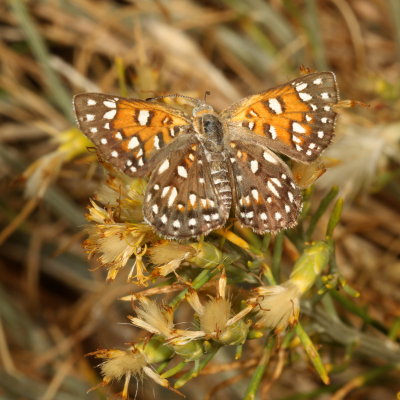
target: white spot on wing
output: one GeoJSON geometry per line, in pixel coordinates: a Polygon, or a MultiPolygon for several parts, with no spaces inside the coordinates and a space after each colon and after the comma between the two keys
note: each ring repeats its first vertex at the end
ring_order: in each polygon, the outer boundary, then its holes
{"type": "Polygon", "coordinates": [[[258,161],[256,160],[252,160],[250,163],[250,167],[252,172],[255,174],[258,170],[258,161]]]}
{"type": "Polygon", "coordinates": [[[170,189],[170,186],[165,186],[163,189],[162,193],[161,194],[161,198],[164,198],[166,196],[170,189]]]}
{"type": "Polygon", "coordinates": [[[108,142],[109,141],[105,138],[102,138],[100,141],[101,144],[106,145],[108,142]]]}
{"type": "Polygon", "coordinates": [[[97,102],[93,99],[89,98],[87,101],[87,105],[89,106],[93,106],[97,104],[97,102]]]}
{"type": "Polygon", "coordinates": [[[163,224],[166,224],[168,220],[167,216],[164,214],[160,219],[163,224]]]}
{"type": "Polygon", "coordinates": [[[139,113],[138,117],[138,121],[141,126],[145,126],[147,123],[150,115],[149,110],[140,110],[139,113]]]}
{"type": "Polygon", "coordinates": [[[107,100],[103,101],[104,106],[108,107],[109,108],[116,108],[116,103],[113,101],[112,101],[107,100]]]}
{"type": "Polygon", "coordinates": [[[93,121],[95,119],[95,115],[93,114],[86,114],[86,121],[93,121]]]}
{"type": "Polygon", "coordinates": [[[188,176],[186,168],[182,166],[178,166],[177,171],[178,171],[178,175],[184,178],[188,178],[186,177],[188,176]]]}
{"type": "Polygon", "coordinates": [[[196,226],[197,222],[195,218],[191,218],[190,220],[189,218],[188,224],[191,228],[192,227],[196,226]]]}
{"type": "Polygon", "coordinates": [[[116,152],[115,150],[111,152],[111,156],[115,158],[118,158],[119,155],[117,151],[116,152]]]}
{"type": "MultiPolygon", "coordinates": [[[[269,180],[268,179],[267,185],[268,189],[278,198],[280,198],[280,194],[279,193],[276,189],[272,182],[269,180]]],[[[268,199],[267,200],[268,202],[268,199]]],[[[272,202],[272,199],[271,200],[272,202]]]]}
{"type": "Polygon", "coordinates": [[[271,178],[271,180],[276,186],[281,187],[282,187],[282,184],[278,178],[271,178]]]}
{"type": "Polygon", "coordinates": [[[275,127],[274,126],[270,126],[269,131],[271,135],[272,139],[276,139],[277,137],[277,132],[275,127]]]}
{"type": "Polygon", "coordinates": [[[307,88],[308,84],[304,82],[300,82],[302,83],[298,83],[295,88],[296,88],[296,91],[299,92],[300,92],[306,88],[307,88]]]}
{"type": "Polygon", "coordinates": [[[152,209],[153,213],[156,214],[157,214],[159,209],[157,204],[153,204],[152,209]]]}
{"type": "Polygon", "coordinates": [[[268,218],[266,213],[264,212],[260,214],[260,216],[261,220],[266,221],[268,218]]]}
{"type": "Polygon", "coordinates": [[[174,187],[173,186],[168,200],[168,206],[171,206],[174,202],[176,198],[178,193],[176,188],[174,187]]]}
{"type": "Polygon", "coordinates": [[[189,195],[189,201],[192,206],[194,206],[195,205],[197,196],[196,195],[192,193],[192,194],[189,195]]]}
{"type": "Polygon", "coordinates": [[[123,138],[121,133],[119,132],[118,131],[115,135],[115,138],[118,140],[122,140],[123,138]]]}
{"type": "Polygon", "coordinates": [[[263,154],[264,159],[269,162],[275,164],[277,164],[278,161],[268,152],[266,151],[264,151],[263,154]]]}
{"type": "Polygon", "coordinates": [[[281,213],[277,212],[274,214],[275,219],[278,221],[282,219],[282,217],[281,213]]]}
{"type": "Polygon", "coordinates": [[[91,127],[90,130],[91,133],[97,133],[98,131],[99,130],[95,127],[91,127]]]}
{"type": "Polygon", "coordinates": [[[159,148],[160,150],[160,141],[158,136],[157,134],[154,138],[154,148],[158,150],[159,148]]]}
{"type": "Polygon", "coordinates": [[[300,138],[295,135],[292,135],[292,138],[293,142],[297,143],[301,143],[302,141],[300,138]]]}
{"type": "Polygon", "coordinates": [[[322,79],[320,78],[315,79],[313,82],[315,85],[320,85],[322,83],[322,79]]]}
{"type": "Polygon", "coordinates": [[[252,211],[248,212],[245,214],[246,218],[251,219],[254,217],[254,213],[255,212],[252,211]]]}
{"type": "Polygon", "coordinates": [[[320,131],[317,132],[318,137],[322,139],[324,136],[324,132],[320,130],[320,131]]]}
{"type": "Polygon", "coordinates": [[[282,108],[281,103],[275,98],[271,98],[273,99],[269,99],[268,103],[269,107],[273,112],[277,114],[281,114],[282,112],[282,108]]]}
{"type": "Polygon", "coordinates": [[[160,166],[158,170],[158,174],[162,174],[164,172],[168,169],[170,164],[168,159],[166,159],[160,166]]]}
{"type": "Polygon", "coordinates": [[[249,112],[249,114],[255,117],[258,117],[258,115],[252,108],[249,112]]]}
{"type": "Polygon", "coordinates": [[[135,136],[133,136],[130,140],[128,144],[128,149],[133,149],[139,146],[140,144],[140,143],[137,137],[135,136]]]}
{"type": "Polygon", "coordinates": [[[113,110],[110,110],[105,113],[104,112],[103,118],[106,119],[113,119],[115,117],[116,113],[116,109],[111,109],[113,110]]]}
{"type": "Polygon", "coordinates": [[[293,122],[292,124],[292,128],[294,132],[301,133],[305,133],[306,131],[304,127],[298,123],[297,122],[293,122]]]}
{"type": "Polygon", "coordinates": [[[309,94],[304,92],[300,92],[299,94],[299,98],[300,96],[301,100],[306,101],[308,101],[312,99],[312,96],[309,94]]]}
{"type": "Polygon", "coordinates": [[[214,220],[218,220],[219,218],[219,214],[217,213],[215,213],[211,215],[211,219],[214,220]]]}

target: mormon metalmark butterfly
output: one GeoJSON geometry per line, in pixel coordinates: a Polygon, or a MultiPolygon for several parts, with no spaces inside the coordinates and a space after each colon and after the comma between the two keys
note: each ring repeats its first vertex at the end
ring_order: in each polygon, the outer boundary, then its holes
{"type": "Polygon", "coordinates": [[[110,95],[89,93],[75,96],[74,100],[75,110],[80,128],[94,143],[101,157],[128,175],[135,177],[150,176],[144,199],[143,211],[145,220],[161,235],[168,238],[185,239],[209,233],[225,224],[233,204],[236,216],[241,223],[258,233],[275,232],[295,225],[302,203],[300,190],[294,182],[290,169],[274,152],[280,153],[300,162],[312,162],[326,148],[332,139],[336,115],[333,107],[338,101],[338,93],[335,76],[332,72],[321,72],[303,76],[283,85],[243,99],[218,114],[206,102],[183,96],[173,95],[146,100],[127,99],[110,95]],[[172,97],[182,99],[193,108],[192,115],[162,103],[163,99],[172,97]]]}

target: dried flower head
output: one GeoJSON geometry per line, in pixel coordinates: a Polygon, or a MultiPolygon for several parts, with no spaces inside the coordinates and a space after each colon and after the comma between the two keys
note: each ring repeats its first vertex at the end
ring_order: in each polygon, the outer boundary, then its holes
{"type": "Polygon", "coordinates": [[[292,326],[297,322],[300,310],[299,303],[300,292],[297,286],[287,281],[285,284],[266,287],[260,287],[255,290],[255,293],[259,296],[257,300],[260,309],[257,314],[258,321],[257,325],[270,329],[272,329],[277,333],[281,332],[288,326],[292,326]]]}
{"type": "Polygon", "coordinates": [[[300,310],[300,297],[310,289],[319,275],[328,263],[330,251],[329,246],[325,241],[320,241],[311,244],[305,248],[303,254],[298,259],[288,280],[280,285],[264,287],[259,287],[253,291],[259,296],[250,300],[250,302],[258,303],[260,309],[257,314],[258,320],[258,325],[264,327],[275,330],[278,333],[284,330],[287,326],[291,326],[297,322],[300,310]]]}
{"type": "Polygon", "coordinates": [[[195,248],[189,245],[185,245],[174,242],[166,241],[153,245],[149,250],[148,253],[151,263],[157,266],[153,273],[154,276],[160,275],[161,276],[165,276],[172,272],[175,272],[179,267],[183,261],[190,259],[195,256],[196,252],[195,248]]]}
{"type": "Polygon", "coordinates": [[[138,377],[142,378],[144,374],[163,387],[171,389],[167,380],[159,376],[148,364],[167,360],[172,356],[172,351],[156,337],[149,342],[131,346],[128,350],[108,349],[101,350],[88,354],[105,360],[100,365],[101,374],[103,377],[102,385],[106,385],[112,381],[119,381],[125,378],[124,383],[124,387],[122,393],[122,398],[127,400],[129,384],[132,377],[138,377]]]}
{"type": "Polygon", "coordinates": [[[140,284],[144,284],[146,280],[144,273],[144,264],[140,261],[146,249],[145,243],[155,237],[151,228],[145,224],[119,223],[114,222],[113,217],[107,210],[103,209],[92,202],[89,212],[89,219],[97,222],[87,227],[88,238],[84,241],[83,245],[90,257],[96,255],[100,264],[108,269],[107,280],[113,280],[121,268],[125,266],[130,258],[134,255],[136,256],[136,277],[140,284]]]}
{"type": "Polygon", "coordinates": [[[339,160],[342,162],[335,167],[328,170],[326,174],[318,181],[318,186],[326,190],[334,186],[341,187],[341,195],[351,199],[361,192],[370,189],[380,171],[384,171],[387,166],[389,158],[395,159],[400,162],[399,151],[400,125],[398,122],[385,125],[378,125],[368,126],[366,122],[364,126],[356,125],[353,123],[346,122],[345,126],[340,124],[338,139],[326,152],[325,155],[339,160]]]}
{"type": "MultiPolygon", "coordinates": [[[[253,308],[251,307],[244,312],[233,315],[231,300],[226,298],[226,284],[227,282],[225,273],[223,272],[218,282],[218,296],[212,297],[203,305],[200,300],[199,296],[195,290],[189,290],[186,298],[189,303],[196,312],[199,317],[200,325],[200,330],[196,332],[199,337],[203,336],[207,339],[212,339],[220,343],[228,345],[235,345],[244,343],[248,333],[250,322],[243,321],[243,317],[253,308]]],[[[188,330],[183,335],[189,335],[188,330]]],[[[190,333],[195,335],[195,332],[190,333]]]]}
{"type": "Polygon", "coordinates": [[[130,316],[128,317],[132,324],[138,327],[146,330],[151,333],[162,335],[177,354],[181,356],[187,361],[198,359],[203,355],[203,350],[200,342],[193,341],[202,335],[197,333],[174,328],[173,317],[173,311],[171,307],[159,305],[152,300],[145,297],[139,297],[139,304],[135,309],[137,317],[130,316]]]}

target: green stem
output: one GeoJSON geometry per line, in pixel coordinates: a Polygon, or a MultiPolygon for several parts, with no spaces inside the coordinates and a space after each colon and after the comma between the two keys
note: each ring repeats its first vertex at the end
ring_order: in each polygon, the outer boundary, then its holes
{"type": "Polygon", "coordinates": [[[275,239],[274,246],[272,265],[272,273],[275,279],[275,281],[279,282],[280,280],[280,271],[283,246],[284,234],[281,230],[277,235],[275,239]]]}
{"type": "Polygon", "coordinates": [[[220,347],[216,345],[202,360],[189,371],[176,381],[174,385],[174,388],[178,389],[184,385],[190,380],[198,375],[201,370],[211,361],[220,347]]]}
{"type": "MultiPolygon", "coordinates": [[[[216,270],[204,270],[193,280],[192,284],[192,288],[196,290],[200,288],[206,283],[214,276],[218,273],[218,269],[214,269],[216,270]]],[[[182,301],[183,301],[188,291],[188,289],[184,289],[176,296],[170,301],[169,306],[173,308],[173,309],[177,307],[180,303],[182,301]]]]}
{"type": "Polygon", "coordinates": [[[172,368],[164,372],[161,376],[163,378],[168,378],[176,374],[182,370],[187,364],[186,362],[182,361],[172,368]]]}
{"type": "Polygon", "coordinates": [[[329,384],[330,380],[324,365],[320,357],[318,352],[310,338],[300,323],[298,323],[295,328],[295,331],[301,342],[310,360],[321,379],[325,384],[329,384]]]}
{"type": "Polygon", "coordinates": [[[319,220],[325,212],[329,205],[336,196],[337,196],[338,192],[338,188],[336,187],[332,187],[328,194],[323,198],[318,208],[311,218],[310,223],[305,235],[306,241],[310,241],[313,233],[317,224],[319,220]]]}
{"type": "Polygon", "coordinates": [[[260,361],[253,374],[250,381],[245,394],[244,400],[254,400],[264,374],[269,362],[273,349],[275,345],[275,338],[271,336],[266,340],[263,352],[260,361]]]}

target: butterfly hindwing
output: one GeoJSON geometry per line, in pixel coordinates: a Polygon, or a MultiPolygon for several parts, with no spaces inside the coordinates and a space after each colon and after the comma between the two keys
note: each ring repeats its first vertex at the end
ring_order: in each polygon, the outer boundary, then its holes
{"type": "Polygon", "coordinates": [[[230,212],[224,209],[221,198],[218,194],[212,182],[209,168],[202,145],[195,135],[188,135],[187,138],[179,138],[172,144],[168,157],[161,160],[153,171],[146,189],[143,208],[145,220],[154,227],[159,234],[167,238],[187,239],[205,234],[224,225],[230,212]]]}
{"type": "Polygon", "coordinates": [[[234,135],[229,144],[230,149],[232,170],[235,181],[233,191],[233,196],[236,216],[243,225],[249,227],[258,233],[273,232],[292,227],[296,223],[301,207],[301,195],[300,190],[293,181],[291,172],[284,162],[259,141],[254,141],[245,137],[249,135],[234,135]]]}
{"type": "Polygon", "coordinates": [[[339,99],[335,76],[332,72],[321,72],[305,75],[285,84],[258,94],[247,97],[225,110],[221,115],[232,126],[241,126],[247,128],[249,134],[253,133],[265,137],[268,141],[268,146],[273,150],[286,155],[299,161],[306,162],[313,161],[328,146],[332,139],[336,117],[337,115],[333,108],[339,99]]]}
{"type": "Polygon", "coordinates": [[[93,142],[102,158],[127,174],[133,176],[142,176],[149,172],[153,167],[152,163],[149,163],[155,153],[165,147],[176,137],[189,131],[191,126],[190,118],[178,110],[168,106],[146,101],[95,93],[86,93],[74,96],[74,105],[78,123],[81,130],[93,142]]]}

